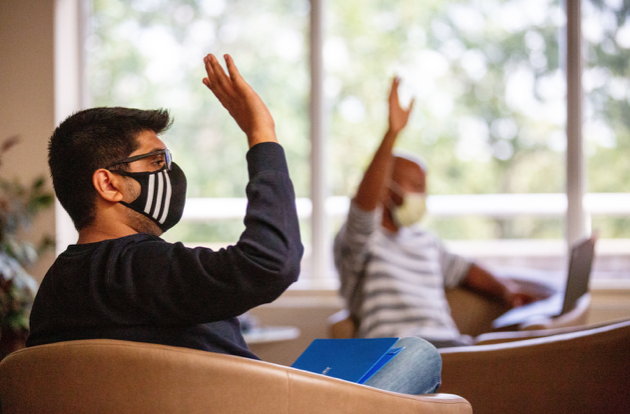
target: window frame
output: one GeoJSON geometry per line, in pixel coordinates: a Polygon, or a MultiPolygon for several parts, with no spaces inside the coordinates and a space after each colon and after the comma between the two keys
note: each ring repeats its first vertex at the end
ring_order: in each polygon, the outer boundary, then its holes
{"type": "MultiPolygon", "coordinates": [[[[331,196],[326,167],[327,108],[323,86],[325,77],[323,57],[326,0],[310,0],[311,5],[309,30],[311,90],[309,111],[311,151],[310,163],[311,181],[310,209],[308,199],[298,201],[298,206],[302,203],[301,216],[311,216],[311,264],[309,272],[313,281],[325,281],[332,272],[331,247],[329,228],[331,214],[339,214],[339,199],[331,196]]],[[[564,0],[567,23],[563,41],[567,44],[563,49],[567,87],[567,105],[566,200],[565,221],[567,246],[590,233],[590,214],[585,208],[586,185],[582,125],[583,90],[582,86],[581,21],[581,0],[564,0]]],[[[89,107],[89,97],[86,90],[84,43],[90,10],[88,0],[57,0],[55,4],[55,119],[56,125],[76,110],[89,107]]],[[[64,251],[68,245],[76,242],[77,234],[68,215],[57,202],[56,213],[57,253],[64,251]]]]}

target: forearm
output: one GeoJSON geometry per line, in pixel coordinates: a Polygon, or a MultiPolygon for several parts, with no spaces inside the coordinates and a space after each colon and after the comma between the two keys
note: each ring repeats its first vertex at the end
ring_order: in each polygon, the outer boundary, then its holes
{"type": "Polygon", "coordinates": [[[392,150],[398,135],[405,127],[408,121],[411,110],[413,106],[413,99],[407,110],[403,109],[400,105],[398,97],[398,87],[401,80],[397,77],[393,79],[388,100],[389,101],[388,122],[388,129],[368,168],[365,173],[354,198],[356,205],[364,211],[372,211],[378,206],[386,186],[387,182],[391,177],[392,159],[392,150]]]}
{"type": "Polygon", "coordinates": [[[301,242],[293,188],[289,175],[282,147],[272,143],[262,143],[249,151],[247,156],[250,181],[247,187],[248,206],[244,220],[245,229],[235,245],[213,252],[202,249],[196,253],[197,257],[186,262],[189,268],[181,272],[194,281],[197,289],[191,289],[201,297],[194,302],[201,307],[190,309],[189,313],[194,319],[197,312],[201,318],[218,320],[237,315],[261,304],[273,301],[298,279],[303,248],[301,242]]]}
{"type": "Polygon", "coordinates": [[[288,171],[282,147],[276,144],[266,144],[252,149],[247,155],[250,181],[247,187],[248,206],[245,218],[246,229],[241,236],[238,245],[263,267],[269,270],[283,272],[292,264],[298,268],[302,252],[302,248],[295,202],[295,195],[288,171]]]}
{"type": "Polygon", "coordinates": [[[499,300],[504,301],[508,290],[505,284],[499,280],[489,272],[475,264],[472,264],[466,276],[462,282],[462,285],[467,287],[475,291],[499,300]]]}
{"type": "Polygon", "coordinates": [[[354,198],[356,205],[364,211],[371,211],[376,208],[380,200],[386,184],[386,180],[388,180],[391,174],[392,162],[392,155],[393,147],[399,132],[389,129],[385,135],[370,164],[365,173],[354,198]]]}
{"type": "Polygon", "coordinates": [[[267,128],[269,129],[254,132],[247,135],[248,142],[249,148],[251,148],[256,145],[262,143],[267,142],[271,142],[278,143],[274,128],[267,128]]]}

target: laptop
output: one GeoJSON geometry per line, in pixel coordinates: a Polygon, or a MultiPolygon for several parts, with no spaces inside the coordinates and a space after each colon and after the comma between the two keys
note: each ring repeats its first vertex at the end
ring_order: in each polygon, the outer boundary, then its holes
{"type": "Polygon", "coordinates": [[[534,317],[554,317],[562,315],[574,309],[579,298],[588,292],[588,288],[594,255],[594,249],[597,236],[596,234],[589,238],[576,243],[571,250],[568,273],[564,290],[556,293],[545,299],[523,306],[511,309],[493,321],[493,328],[497,329],[520,324],[526,322],[534,317]]]}

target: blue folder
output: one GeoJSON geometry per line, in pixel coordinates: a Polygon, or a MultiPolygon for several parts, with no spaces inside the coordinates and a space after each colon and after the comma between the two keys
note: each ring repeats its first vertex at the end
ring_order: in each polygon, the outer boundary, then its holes
{"type": "Polygon", "coordinates": [[[292,367],[341,379],[361,384],[364,383],[404,348],[392,348],[399,338],[385,338],[363,339],[315,339],[295,362],[292,367]]]}

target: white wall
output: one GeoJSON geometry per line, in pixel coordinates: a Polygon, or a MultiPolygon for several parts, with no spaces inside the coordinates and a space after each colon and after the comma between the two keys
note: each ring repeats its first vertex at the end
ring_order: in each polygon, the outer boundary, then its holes
{"type": "MultiPolygon", "coordinates": [[[[22,142],[7,153],[0,168],[0,173],[3,177],[11,179],[17,177],[25,184],[42,175],[47,176],[47,187],[52,190],[47,164],[47,141],[54,128],[54,97],[53,44],[54,0],[0,0],[0,140],[15,134],[19,134],[22,142]]],[[[26,236],[31,241],[39,241],[43,235],[47,234],[54,237],[55,224],[53,208],[40,215],[26,236]]],[[[53,252],[41,257],[40,261],[29,271],[37,280],[41,280],[54,258],[53,252]]]]}

